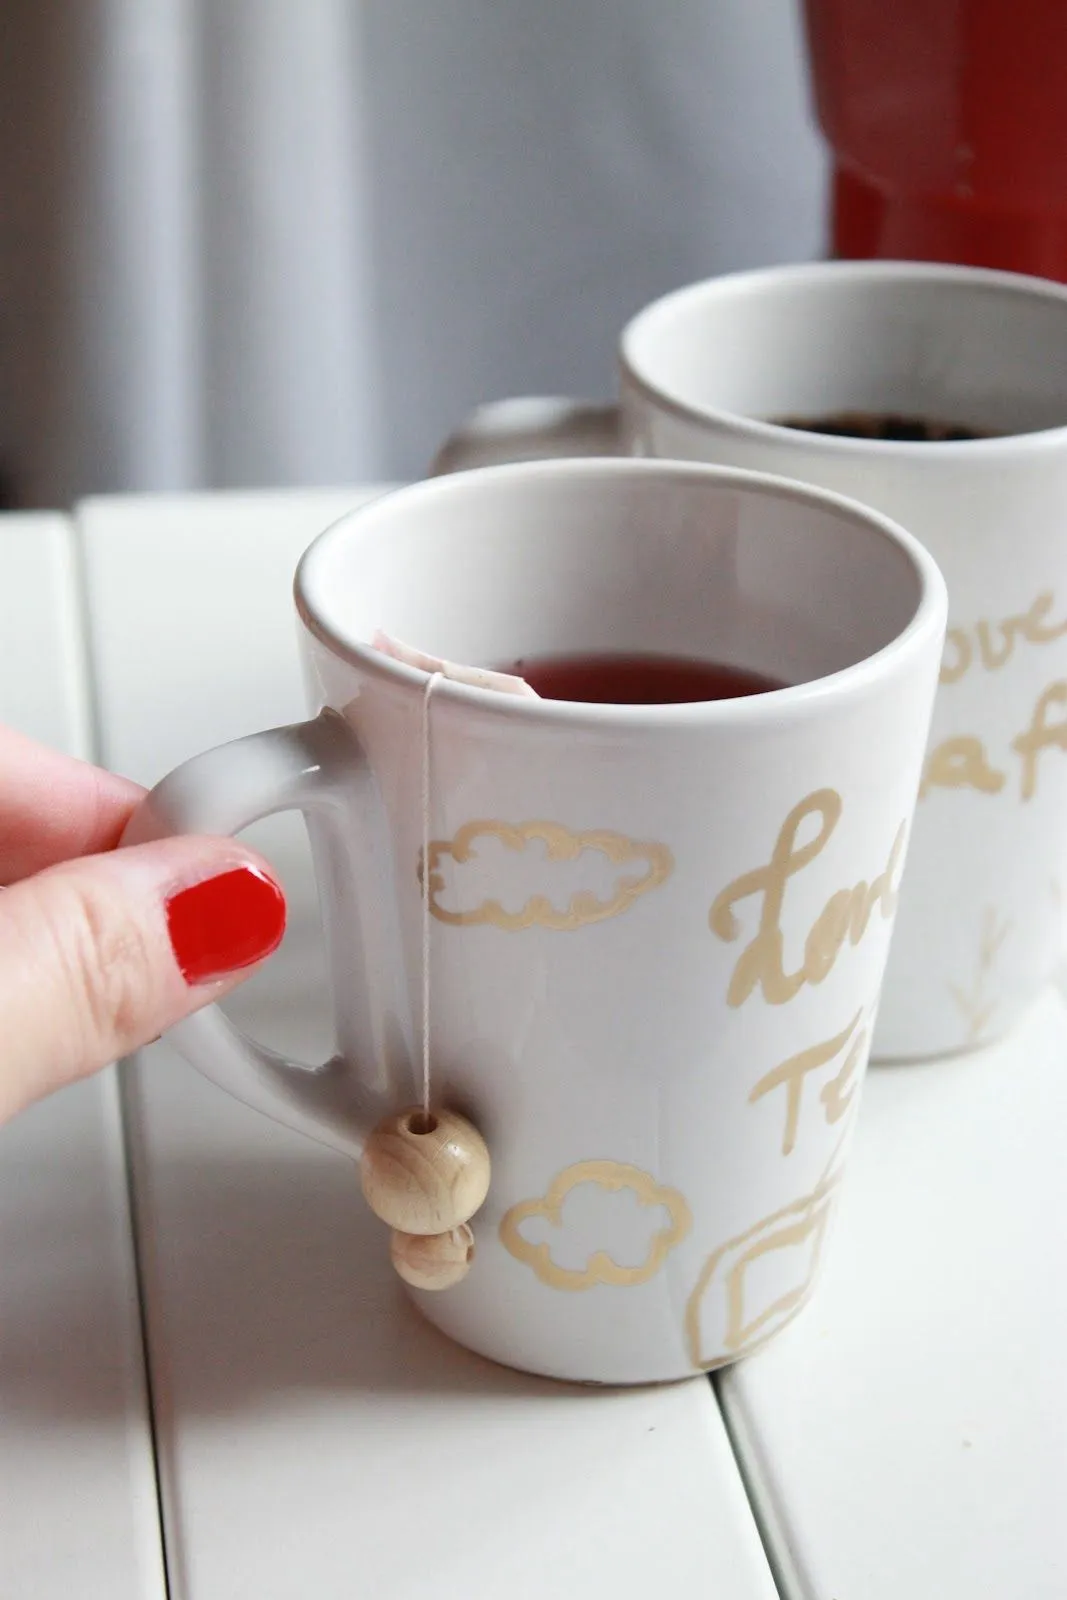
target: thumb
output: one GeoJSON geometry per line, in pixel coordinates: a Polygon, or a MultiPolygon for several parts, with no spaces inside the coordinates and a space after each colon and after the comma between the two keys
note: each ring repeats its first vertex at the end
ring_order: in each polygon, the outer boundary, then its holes
{"type": "Polygon", "coordinates": [[[0,891],[0,1123],[31,1101],[136,1049],[193,1011],[228,992],[280,943],[285,925],[285,898],[263,860],[233,839],[176,837],[67,862],[0,891]]]}

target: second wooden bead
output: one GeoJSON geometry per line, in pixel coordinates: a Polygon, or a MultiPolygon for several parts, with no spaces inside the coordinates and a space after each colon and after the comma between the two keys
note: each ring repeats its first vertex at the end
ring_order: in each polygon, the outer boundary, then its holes
{"type": "Polygon", "coordinates": [[[373,1212],[390,1227],[408,1234],[428,1235],[444,1233],[463,1224],[479,1209],[488,1191],[490,1176],[489,1154],[481,1135],[466,1119],[450,1111],[425,1112],[416,1105],[382,1119],[368,1139],[361,1161],[361,1181],[364,1194],[373,1212]]]}
{"type": "Polygon", "coordinates": [[[414,1235],[393,1230],[390,1242],[390,1252],[393,1265],[400,1277],[413,1288],[429,1291],[441,1291],[454,1286],[468,1274],[474,1254],[474,1239],[470,1228],[465,1224],[446,1233],[435,1235],[414,1235]]]}

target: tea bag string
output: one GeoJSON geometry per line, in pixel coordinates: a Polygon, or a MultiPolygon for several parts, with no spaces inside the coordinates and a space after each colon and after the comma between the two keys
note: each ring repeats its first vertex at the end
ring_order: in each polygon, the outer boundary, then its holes
{"type": "Polygon", "coordinates": [[[427,1291],[446,1290],[461,1281],[470,1269],[476,1243],[469,1222],[482,1205],[490,1188],[491,1166],[489,1152],[479,1130],[461,1114],[445,1108],[431,1111],[431,975],[431,865],[432,783],[431,702],[443,673],[431,660],[422,694],[420,739],[421,791],[422,1105],[390,1111],[369,1134],[360,1161],[361,1186],[372,1211],[391,1229],[390,1256],[397,1273],[412,1287],[427,1291]]]}
{"type": "Polygon", "coordinates": [[[431,787],[431,733],[430,710],[433,694],[442,677],[441,671],[434,671],[428,677],[422,699],[421,744],[422,903],[421,910],[422,954],[422,1010],[421,1014],[422,1048],[422,1102],[424,1115],[429,1119],[431,1098],[431,940],[430,879],[431,787]]]}

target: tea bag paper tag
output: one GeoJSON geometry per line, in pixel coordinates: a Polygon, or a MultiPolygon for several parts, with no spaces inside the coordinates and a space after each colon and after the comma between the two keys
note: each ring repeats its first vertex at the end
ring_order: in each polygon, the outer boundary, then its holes
{"type": "Polygon", "coordinates": [[[406,665],[429,674],[439,674],[446,679],[482,689],[528,698],[539,698],[536,691],[522,678],[518,676],[451,662],[430,655],[390,637],[379,630],[372,639],[372,648],[406,665]]]}

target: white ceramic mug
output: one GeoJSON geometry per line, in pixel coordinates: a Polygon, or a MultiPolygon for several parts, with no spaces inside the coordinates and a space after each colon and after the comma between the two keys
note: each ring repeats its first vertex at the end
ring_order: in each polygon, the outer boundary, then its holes
{"type": "Polygon", "coordinates": [[[605,650],[680,653],[753,669],[795,685],[742,700],[635,707],[528,700],[437,680],[431,709],[432,1100],[468,1114],[487,1140],[493,1167],[488,1199],[473,1220],[477,1251],[469,1276],[445,1293],[417,1295],[428,1318],[463,1344],[501,1362],[566,1379],[619,1383],[676,1378],[735,1359],[778,1331],[807,1298],[819,1260],[864,1069],[940,659],[945,607],[942,579],[927,553],[891,522],[843,499],[757,475],[673,463],[587,460],[501,468],[423,482],[356,511],[320,537],[301,562],[295,586],[313,721],[256,735],[194,759],[164,780],[137,813],[131,840],[177,831],[228,832],[279,808],[306,812],[323,906],[336,1012],[337,1056],[317,1068],[283,1062],[238,1033],[214,1007],[180,1024],[175,1041],[196,1067],[243,1099],[358,1158],[365,1132],[384,1114],[417,1100],[421,1057],[421,738],[426,676],[367,646],[378,628],[448,659],[493,666],[524,656],[605,650]]]}
{"type": "Polygon", "coordinates": [[[742,273],[682,289],[641,312],[621,336],[621,407],[586,407],[559,400],[510,401],[484,408],[440,452],[438,471],[505,458],[598,451],[690,459],[773,472],[854,496],[899,520],[931,550],[949,585],[950,625],[906,889],[887,975],[874,1051],[880,1057],[920,1057],[968,1048],[1004,1033],[1053,973],[1061,959],[1067,872],[1067,295],[1062,286],[1008,274],[945,266],[837,262],[742,273]],[[774,418],[817,418],[843,412],[903,413],[990,431],[998,437],[936,444],[828,436],[775,425],[774,418]]]}

